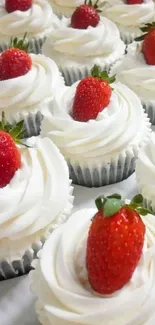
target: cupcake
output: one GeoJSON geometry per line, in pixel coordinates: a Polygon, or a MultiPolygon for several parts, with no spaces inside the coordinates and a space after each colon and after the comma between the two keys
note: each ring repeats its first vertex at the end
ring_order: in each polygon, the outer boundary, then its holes
{"type": "Polygon", "coordinates": [[[29,54],[24,51],[17,48],[11,48],[0,54],[0,118],[4,110],[6,121],[11,124],[16,123],[23,119],[25,123],[25,131],[24,136],[28,137],[40,134],[40,125],[42,118],[42,112],[46,109],[53,98],[53,95],[64,86],[64,81],[54,61],[49,58],[47,58],[43,55],[29,54]]]}
{"type": "Polygon", "coordinates": [[[140,148],[149,141],[150,133],[150,123],[147,116],[143,109],[139,99],[131,90],[124,85],[118,82],[112,84],[112,89],[109,84],[114,78],[109,79],[106,73],[101,72],[97,66],[92,71],[92,77],[87,77],[75,83],[70,87],[66,87],[53,104],[51,109],[45,112],[43,122],[41,128],[43,136],[47,136],[56,144],[67,161],[70,171],[70,176],[75,184],[93,187],[97,187],[122,181],[134,172],[136,159],[140,148]]]}
{"type": "Polygon", "coordinates": [[[140,150],[139,155],[136,165],[136,176],[138,189],[142,194],[144,198],[144,204],[145,206],[150,208],[151,209],[155,212],[155,153],[155,134],[153,133],[152,132],[151,137],[151,138],[148,144],[143,148],[140,150]]]}
{"type": "Polygon", "coordinates": [[[49,4],[50,3],[52,7],[54,12],[60,17],[63,16],[70,17],[76,8],[84,3],[84,0],[49,0],[49,4]]]}
{"type": "Polygon", "coordinates": [[[30,270],[32,261],[38,250],[40,250],[45,240],[51,232],[63,222],[65,221],[72,207],[73,200],[71,183],[66,162],[54,144],[48,139],[32,138],[26,141],[26,146],[19,144],[17,148],[12,137],[6,132],[0,131],[0,202],[1,206],[0,217],[0,280],[6,279],[24,274],[30,270]]]}
{"type": "Polygon", "coordinates": [[[116,24],[120,32],[121,37],[123,41],[127,44],[131,43],[134,39],[136,37],[141,35],[140,27],[144,24],[152,22],[154,18],[155,9],[153,0],[116,0],[114,5],[114,0],[104,0],[103,3],[101,15],[108,18],[116,24]]]}
{"type": "Polygon", "coordinates": [[[111,65],[119,59],[124,54],[125,46],[120,37],[119,32],[115,24],[107,19],[102,17],[100,18],[96,8],[90,5],[83,5],[76,9],[71,18],[67,18],[63,17],[60,24],[60,28],[53,30],[50,36],[44,44],[43,49],[43,53],[47,56],[52,58],[57,64],[65,79],[67,85],[71,85],[76,81],[88,75],[90,70],[94,64],[100,65],[103,69],[108,71],[111,65]]]}
{"type": "Polygon", "coordinates": [[[147,212],[139,208],[136,197],[136,209],[126,205],[122,202],[113,198],[99,199],[101,204],[98,213],[96,209],[88,209],[80,210],[73,214],[67,222],[53,233],[45,244],[40,254],[40,258],[35,264],[36,270],[30,273],[32,283],[31,288],[33,292],[38,299],[36,303],[36,310],[40,322],[44,325],[68,325],[73,324],[77,325],[82,324],[101,325],[124,325],[131,324],[140,325],[154,324],[155,320],[154,300],[155,298],[155,219],[153,215],[148,214],[144,217],[139,214],[140,209],[143,214],[147,212]],[[114,200],[117,205],[114,209],[114,200]],[[103,200],[105,204],[103,209],[103,200]]]}
{"type": "Polygon", "coordinates": [[[27,38],[29,41],[31,49],[31,52],[40,53],[43,44],[45,40],[48,36],[51,31],[59,25],[59,20],[54,14],[47,0],[26,0],[22,1],[10,0],[1,0],[0,13],[0,52],[4,51],[8,46],[10,42],[10,37],[18,37],[22,38],[25,33],[27,33],[27,38]]]}
{"type": "Polygon", "coordinates": [[[117,63],[112,67],[111,71],[111,75],[116,74],[117,80],[125,84],[130,88],[137,94],[141,101],[145,109],[148,114],[152,124],[155,124],[155,94],[154,90],[155,86],[155,27],[155,22],[152,25],[144,27],[145,35],[137,39],[145,39],[137,42],[134,42],[128,46],[128,50],[126,55],[117,63]]]}

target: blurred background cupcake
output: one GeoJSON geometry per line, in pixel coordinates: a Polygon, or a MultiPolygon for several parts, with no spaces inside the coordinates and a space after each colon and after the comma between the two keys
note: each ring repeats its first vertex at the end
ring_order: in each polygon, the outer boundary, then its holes
{"type": "Polygon", "coordinates": [[[135,167],[135,163],[140,147],[149,141],[150,131],[150,123],[146,113],[145,114],[139,99],[131,90],[121,83],[112,83],[112,89],[108,83],[114,81],[114,78],[108,79],[107,73],[102,73],[98,67],[94,67],[92,73],[92,77],[88,77],[74,84],[70,87],[66,87],[61,95],[53,104],[51,110],[45,113],[42,125],[42,135],[51,138],[53,142],[57,145],[67,162],[70,170],[70,176],[74,183],[90,187],[97,187],[121,181],[134,172],[135,167]]]}
{"type": "Polygon", "coordinates": [[[117,63],[112,67],[111,71],[111,75],[116,74],[117,80],[125,84],[135,92],[140,99],[150,119],[152,124],[155,124],[155,91],[154,93],[155,85],[155,23],[145,26],[143,30],[144,34],[136,40],[138,42],[134,42],[128,46],[127,50],[127,54],[117,63]]]}
{"type": "Polygon", "coordinates": [[[84,0],[49,0],[49,2],[51,5],[54,12],[55,13],[60,17],[64,16],[69,17],[70,17],[76,8],[77,7],[83,4],[84,4],[84,0]]]}
{"type": "Polygon", "coordinates": [[[40,134],[40,125],[42,118],[42,112],[48,107],[49,103],[53,100],[53,96],[64,86],[64,80],[59,71],[55,63],[52,59],[48,58],[43,55],[29,54],[18,48],[18,44],[16,44],[17,48],[10,48],[0,54],[0,121],[2,116],[2,111],[4,111],[6,120],[8,123],[13,124],[19,122],[20,120],[24,120],[24,126],[25,130],[24,137],[28,137],[40,134]]]}
{"type": "Polygon", "coordinates": [[[143,196],[144,198],[144,205],[155,212],[155,134],[153,133],[152,132],[151,137],[151,138],[149,142],[145,147],[140,150],[138,159],[136,165],[136,175],[138,190],[143,196]]]}
{"type": "Polygon", "coordinates": [[[31,263],[36,254],[41,248],[44,242],[50,233],[63,222],[65,221],[71,211],[73,200],[71,182],[69,179],[69,174],[67,164],[57,148],[49,139],[32,138],[27,141],[25,146],[20,143],[17,147],[12,137],[6,132],[0,131],[0,200],[1,204],[0,219],[0,280],[6,279],[27,273],[31,268],[31,263]]]}
{"type": "Polygon", "coordinates": [[[102,5],[101,9],[102,9],[101,15],[108,18],[116,24],[120,32],[121,37],[123,41],[127,44],[131,43],[134,39],[136,37],[141,35],[140,26],[141,28],[143,24],[151,23],[154,19],[155,13],[155,8],[153,0],[100,0],[102,5]]]}
{"type": "Polygon", "coordinates": [[[12,0],[1,0],[0,7],[0,52],[7,48],[10,42],[11,37],[18,37],[22,38],[25,33],[27,33],[27,38],[30,44],[31,52],[40,53],[43,44],[45,40],[51,31],[59,25],[59,20],[54,14],[47,0],[26,0],[22,1],[12,0]]]}
{"type": "Polygon", "coordinates": [[[107,19],[99,16],[96,8],[91,5],[85,5],[77,8],[74,12],[71,18],[67,18],[63,17],[60,23],[60,27],[51,32],[50,36],[44,44],[43,49],[43,53],[47,56],[52,58],[57,64],[65,79],[67,85],[70,85],[76,81],[88,75],[90,70],[94,64],[100,65],[103,69],[108,71],[111,65],[115,63],[125,52],[125,44],[121,41],[118,29],[114,23],[107,19]]]}

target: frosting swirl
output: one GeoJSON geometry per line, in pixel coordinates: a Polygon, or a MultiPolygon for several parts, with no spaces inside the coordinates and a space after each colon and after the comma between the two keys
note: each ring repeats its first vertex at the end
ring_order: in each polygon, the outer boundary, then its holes
{"type": "Polygon", "coordinates": [[[67,165],[60,153],[53,143],[48,139],[32,138],[27,141],[28,145],[33,145],[33,147],[28,147],[20,146],[19,148],[22,159],[22,167],[17,171],[9,184],[5,187],[0,189],[0,241],[1,245],[0,254],[0,258],[4,253],[5,258],[16,245],[19,249],[24,245],[24,241],[32,240],[34,243],[34,237],[39,232],[46,229],[46,227],[54,227],[62,221],[72,207],[70,196],[70,192],[71,190],[67,165]]]}
{"type": "Polygon", "coordinates": [[[50,6],[46,0],[33,0],[32,7],[28,10],[24,12],[20,11],[15,11],[11,13],[6,12],[4,3],[6,1],[2,0],[0,8],[0,42],[6,41],[10,41],[10,37],[13,36],[23,37],[24,33],[27,32],[28,38],[38,37],[43,36],[50,32],[54,27],[58,26],[60,20],[54,15],[50,6]]]}
{"type": "Polygon", "coordinates": [[[85,262],[85,246],[83,243],[79,252],[79,243],[86,237],[91,220],[97,210],[86,209],[88,210],[81,210],[72,215],[66,223],[55,231],[45,244],[35,271],[31,274],[33,278],[32,289],[39,299],[36,306],[39,317],[42,323],[50,325],[55,324],[61,325],[72,324],[99,325],[103,324],[110,325],[124,325],[128,324],[133,325],[146,325],[148,320],[150,321],[152,316],[155,318],[154,306],[155,290],[155,220],[153,215],[147,215],[143,220],[146,226],[146,234],[144,247],[142,257],[130,281],[120,290],[111,295],[104,296],[98,295],[89,287],[85,286],[87,279],[87,271],[82,282],[79,276],[78,264],[80,269],[86,269],[85,262]],[[78,250],[81,258],[77,255],[78,250]]]}
{"type": "Polygon", "coordinates": [[[0,81],[0,116],[3,110],[5,112],[6,118],[11,122],[15,117],[17,115],[21,113],[33,112],[44,109],[45,104],[51,101],[53,95],[60,85],[63,86],[64,82],[56,65],[54,61],[42,55],[30,54],[32,61],[32,66],[29,72],[23,76],[11,79],[0,81]]]}
{"type": "Polygon", "coordinates": [[[140,151],[136,166],[136,174],[138,186],[141,192],[145,199],[151,201],[151,205],[154,211],[155,207],[155,134],[153,133],[152,132],[151,137],[151,138],[148,144],[140,151]]]}
{"type": "Polygon", "coordinates": [[[113,66],[111,70],[111,74],[117,73],[117,80],[123,83],[133,90],[140,98],[142,101],[147,102],[155,102],[155,94],[154,90],[155,86],[155,66],[151,65],[147,65],[143,54],[139,49],[141,48],[141,42],[137,43],[138,42],[134,42],[128,46],[128,53],[117,63],[113,66]]]}
{"type": "Polygon", "coordinates": [[[53,30],[50,36],[44,44],[43,47],[43,53],[48,56],[53,58],[59,65],[64,65],[67,63],[71,66],[72,62],[79,64],[79,62],[83,65],[87,63],[91,64],[95,61],[102,64],[111,60],[111,57],[113,57],[115,62],[115,56],[118,58],[124,53],[125,47],[124,43],[120,39],[119,32],[115,24],[107,19],[102,17],[99,23],[95,28],[90,26],[86,30],[74,29],[70,27],[70,19],[63,17],[60,24],[60,28],[53,30]]]}
{"type": "Polygon", "coordinates": [[[120,83],[114,83],[112,95],[110,103],[102,112],[98,114],[96,120],[91,120],[87,122],[78,122],[73,119],[70,114],[75,93],[78,82],[64,90],[62,96],[57,99],[57,103],[52,107],[50,112],[45,113],[45,118],[42,127],[42,134],[51,138],[66,158],[81,159],[97,159],[107,161],[113,157],[117,157],[122,152],[132,149],[133,146],[138,147],[144,143],[148,139],[150,132],[149,122],[138,98],[133,92],[124,85],[120,83]]]}
{"type": "Polygon", "coordinates": [[[143,0],[143,4],[135,4],[131,5],[125,4],[125,0],[116,0],[114,5],[113,0],[109,0],[107,1],[103,1],[103,7],[102,14],[106,16],[106,17],[114,22],[120,27],[122,26],[124,29],[126,26],[128,31],[129,29],[127,28],[132,27],[133,29],[133,33],[135,27],[140,27],[140,25],[150,22],[152,22],[154,18],[154,4],[152,0],[143,0]]]}

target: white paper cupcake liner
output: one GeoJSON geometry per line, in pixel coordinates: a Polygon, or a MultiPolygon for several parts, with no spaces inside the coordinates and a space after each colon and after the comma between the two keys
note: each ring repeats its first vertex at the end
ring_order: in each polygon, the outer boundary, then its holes
{"type": "Polygon", "coordinates": [[[73,194],[73,188],[71,185],[72,183],[70,179],[69,181],[69,195],[68,202],[65,209],[64,210],[57,219],[57,220],[47,227],[46,226],[45,231],[41,238],[37,240],[33,243],[27,248],[24,254],[22,254],[22,258],[9,260],[8,259],[4,259],[0,261],[0,281],[5,280],[23,275],[29,273],[29,271],[33,269],[32,262],[33,260],[37,258],[37,254],[42,248],[46,240],[55,228],[56,228],[61,224],[65,222],[69,216],[70,213],[73,206],[73,202],[74,198],[72,194],[73,194]]]}
{"type": "MultiPolygon", "coordinates": [[[[42,47],[47,37],[45,36],[42,37],[29,39],[28,42],[29,40],[29,44],[30,52],[33,53],[38,54],[42,52],[42,47]]],[[[7,42],[3,42],[5,43],[0,44],[0,53],[7,49],[9,47],[9,43],[7,42]]]]}

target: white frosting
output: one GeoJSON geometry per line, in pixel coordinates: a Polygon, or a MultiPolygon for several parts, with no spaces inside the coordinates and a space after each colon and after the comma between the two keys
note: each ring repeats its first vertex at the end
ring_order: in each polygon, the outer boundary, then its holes
{"type": "MultiPolygon", "coordinates": [[[[65,15],[63,16],[70,17],[76,8],[77,7],[83,4],[84,4],[84,0],[49,0],[49,1],[51,4],[54,11],[60,16],[65,15]]],[[[92,1],[95,2],[95,0],[92,1]]]]}
{"type": "Polygon", "coordinates": [[[80,242],[86,235],[92,218],[96,212],[96,210],[87,209],[76,212],[65,224],[55,231],[45,244],[38,263],[37,268],[32,275],[33,280],[32,289],[39,299],[36,306],[37,311],[39,318],[44,324],[51,325],[55,324],[60,325],[66,325],[73,324],[78,325],[82,324],[87,325],[149,325],[155,324],[150,322],[152,315],[155,321],[154,301],[155,297],[155,219],[153,215],[148,215],[142,219],[146,226],[146,231],[145,242],[142,257],[130,281],[120,290],[109,296],[98,295],[91,289],[85,285],[87,282],[87,271],[82,282],[79,278],[79,272],[77,265],[82,269],[86,270],[85,263],[85,247],[82,243],[80,250],[82,254],[80,259],[77,253],[80,242]]]}
{"type": "Polygon", "coordinates": [[[22,166],[17,171],[9,184],[3,188],[0,189],[0,258],[9,256],[15,250],[14,254],[23,249],[24,245],[28,245],[35,241],[35,237],[41,237],[42,232],[48,227],[52,229],[53,228],[62,221],[72,207],[70,195],[70,185],[68,168],[66,163],[58,150],[55,146],[49,139],[30,138],[27,143],[34,146],[29,148],[24,146],[19,146],[22,160],[22,166]]]}
{"type": "Polygon", "coordinates": [[[152,202],[152,208],[155,209],[155,134],[153,133],[152,132],[151,138],[148,144],[140,151],[136,166],[136,174],[138,186],[143,195],[145,199],[152,202]]]}
{"type": "Polygon", "coordinates": [[[50,6],[46,0],[33,0],[32,7],[28,10],[24,12],[20,11],[15,11],[9,14],[5,9],[5,1],[1,0],[0,11],[0,41],[10,41],[10,36],[19,37],[23,37],[26,31],[29,38],[46,36],[51,30],[59,25],[59,19],[54,15],[50,6]]]}
{"type": "Polygon", "coordinates": [[[139,146],[143,145],[148,139],[150,132],[150,126],[139,100],[137,96],[129,89],[124,85],[120,83],[114,83],[112,86],[113,90],[110,104],[97,116],[96,120],[91,120],[87,122],[78,122],[73,119],[70,114],[75,93],[78,82],[64,90],[62,96],[60,96],[56,104],[52,106],[51,111],[46,113],[42,126],[42,134],[51,138],[66,158],[70,158],[77,159],[81,161],[85,159],[95,159],[107,161],[112,158],[117,157],[121,153],[139,146]]]}
{"type": "Polygon", "coordinates": [[[80,64],[81,66],[86,64],[91,67],[93,63],[101,64],[102,65],[107,63],[113,59],[113,63],[117,59],[124,53],[125,49],[125,45],[120,39],[119,32],[115,24],[107,19],[102,17],[99,23],[95,28],[90,26],[86,30],[78,29],[74,29],[70,27],[70,20],[64,17],[61,21],[60,28],[53,31],[50,36],[45,43],[43,47],[43,53],[47,56],[51,57],[57,62],[58,66],[65,66],[66,64],[70,66],[74,65],[75,66],[80,64]]]}
{"type": "Polygon", "coordinates": [[[10,122],[14,118],[20,113],[25,114],[29,112],[42,111],[47,103],[51,101],[56,91],[63,86],[64,82],[56,65],[54,61],[42,55],[30,54],[32,61],[32,66],[29,72],[23,76],[11,79],[0,81],[0,116],[3,110],[5,113],[6,117],[10,122]]]}
{"type": "Polygon", "coordinates": [[[153,65],[147,65],[143,54],[140,50],[141,46],[141,42],[137,43],[138,42],[133,42],[132,44],[128,46],[128,51],[127,55],[124,56],[120,62],[116,63],[111,70],[111,74],[115,74],[116,73],[117,80],[123,83],[133,90],[140,98],[142,101],[147,102],[151,102],[155,103],[155,66],[153,65]]]}
{"type": "Polygon", "coordinates": [[[101,14],[116,23],[119,28],[122,32],[126,32],[127,31],[133,33],[133,34],[138,32],[139,34],[141,33],[139,29],[142,24],[145,24],[154,20],[154,2],[151,0],[143,0],[143,4],[136,4],[130,5],[126,4],[124,0],[115,0],[115,5],[113,0],[107,0],[103,1],[100,2],[103,2],[102,12],[101,14]]]}

